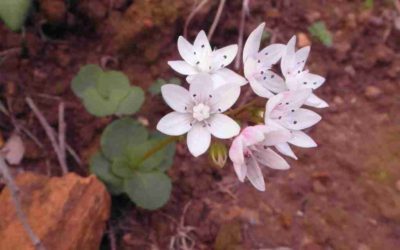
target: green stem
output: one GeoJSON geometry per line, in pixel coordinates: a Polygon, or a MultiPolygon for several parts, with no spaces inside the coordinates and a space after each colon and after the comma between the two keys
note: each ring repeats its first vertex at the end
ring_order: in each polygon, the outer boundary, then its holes
{"type": "Polygon", "coordinates": [[[239,114],[246,109],[252,106],[256,103],[257,103],[258,99],[253,99],[253,100],[246,104],[236,108],[237,109],[233,109],[225,113],[227,115],[231,116],[235,116],[239,114]]]}
{"type": "Polygon", "coordinates": [[[173,142],[178,141],[180,137],[174,136],[170,137],[168,137],[163,140],[157,145],[152,148],[145,153],[142,158],[138,163],[137,165],[139,165],[146,160],[169,144],[173,142]]]}

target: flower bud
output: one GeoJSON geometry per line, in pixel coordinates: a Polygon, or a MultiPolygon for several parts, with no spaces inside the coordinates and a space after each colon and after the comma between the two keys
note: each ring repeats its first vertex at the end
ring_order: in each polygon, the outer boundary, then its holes
{"type": "Polygon", "coordinates": [[[209,152],[209,157],[211,160],[212,164],[213,164],[218,167],[222,168],[225,166],[228,156],[228,151],[225,145],[225,144],[218,142],[214,142],[211,146],[209,152]]]}

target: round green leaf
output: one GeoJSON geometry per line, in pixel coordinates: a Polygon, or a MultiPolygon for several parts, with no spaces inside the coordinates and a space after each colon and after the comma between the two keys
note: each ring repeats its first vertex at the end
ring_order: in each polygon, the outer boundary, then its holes
{"type": "Polygon", "coordinates": [[[131,178],[133,175],[133,168],[131,167],[129,159],[126,158],[128,157],[122,156],[113,161],[111,169],[112,169],[112,173],[121,178],[131,178]]]}
{"type": "Polygon", "coordinates": [[[147,129],[131,118],[124,118],[115,121],[106,127],[102,135],[101,140],[101,147],[104,154],[108,159],[112,160],[120,156],[124,153],[127,148],[135,145],[139,145],[143,143],[147,140],[148,136],[147,129]]]}
{"type": "Polygon", "coordinates": [[[109,98],[103,98],[99,93],[96,88],[92,87],[85,90],[83,96],[83,103],[88,112],[95,116],[101,117],[111,115],[115,112],[118,106],[122,96],[126,95],[125,91],[118,89],[112,90],[109,98]]]}
{"type": "Polygon", "coordinates": [[[96,175],[99,179],[103,181],[109,189],[115,191],[112,193],[117,194],[122,192],[123,183],[121,178],[119,178],[112,173],[111,170],[110,164],[112,164],[99,152],[98,152],[91,158],[90,163],[90,172],[96,175]],[[120,192],[117,191],[119,190],[120,192]]]}
{"type": "Polygon", "coordinates": [[[163,206],[169,199],[172,187],[171,181],[169,177],[165,174],[161,172],[150,172],[142,173],[136,172],[132,178],[124,180],[124,190],[132,201],[137,205],[141,207],[146,209],[153,210],[157,209],[163,206]]]}
{"type": "Polygon", "coordinates": [[[115,113],[117,115],[131,115],[137,112],[141,107],[144,102],[145,98],[144,92],[140,87],[132,86],[130,90],[128,95],[121,101],[115,113]]]}
{"type": "Polygon", "coordinates": [[[76,96],[83,98],[84,91],[89,88],[95,87],[97,83],[97,81],[102,72],[102,70],[99,66],[91,64],[82,67],[79,72],[74,78],[72,81],[71,87],[76,96]]]}
{"type": "Polygon", "coordinates": [[[29,10],[31,6],[32,0],[0,0],[0,17],[9,28],[14,31],[19,31],[22,27],[24,23],[27,16],[29,10]]]}
{"type": "Polygon", "coordinates": [[[127,96],[130,86],[130,82],[126,75],[121,72],[117,71],[107,71],[101,73],[99,78],[98,79],[96,87],[100,95],[104,98],[108,98],[111,94],[113,90],[122,90],[124,94],[119,100],[120,101],[127,96]]]}

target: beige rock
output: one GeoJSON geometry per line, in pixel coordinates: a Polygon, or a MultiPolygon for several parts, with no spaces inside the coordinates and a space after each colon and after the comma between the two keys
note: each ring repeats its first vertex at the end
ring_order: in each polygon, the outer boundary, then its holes
{"type": "MultiPolygon", "coordinates": [[[[90,250],[99,249],[101,240],[110,212],[110,197],[105,187],[96,177],[92,176],[85,178],[72,173],[62,177],[48,177],[30,173],[24,173],[17,176],[16,182],[21,191],[22,207],[28,218],[30,224],[33,230],[41,240],[46,249],[69,250],[81,249],[90,250]]],[[[13,249],[34,250],[34,247],[27,236],[15,214],[15,209],[11,199],[9,190],[6,187],[0,195],[0,249],[13,249]]]]}
{"type": "Polygon", "coordinates": [[[365,93],[364,91],[366,97],[371,99],[375,99],[381,95],[382,94],[382,90],[377,87],[373,86],[368,86],[367,88],[366,86],[365,93]]]}

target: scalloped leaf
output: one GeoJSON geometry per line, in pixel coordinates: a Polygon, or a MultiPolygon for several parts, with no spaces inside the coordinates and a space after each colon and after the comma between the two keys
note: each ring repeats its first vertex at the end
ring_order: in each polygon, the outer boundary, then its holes
{"type": "Polygon", "coordinates": [[[24,24],[32,3],[32,0],[1,0],[0,3],[0,17],[9,28],[14,31],[19,31],[22,27],[24,24]]]}
{"type": "Polygon", "coordinates": [[[140,109],[143,104],[145,100],[145,96],[144,92],[141,88],[136,86],[132,86],[128,94],[120,103],[115,114],[118,115],[131,115],[135,113],[140,109]]]}
{"type": "Polygon", "coordinates": [[[74,78],[71,83],[71,87],[75,95],[81,98],[83,98],[84,92],[89,88],[96,87],[97,82],[103,71],[102,70],[98,65],[90,64],[83,66],[78,73],[74,78]]]}

